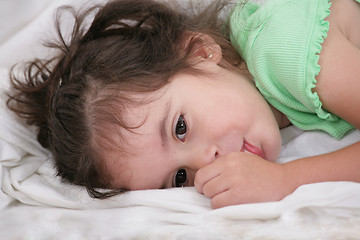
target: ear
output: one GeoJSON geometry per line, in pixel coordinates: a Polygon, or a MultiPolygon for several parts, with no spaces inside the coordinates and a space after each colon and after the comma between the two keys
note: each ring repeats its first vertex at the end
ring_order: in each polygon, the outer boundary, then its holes
{"type": "Polygon", "coordinates": [[[190,56],[190,60],[194,60],[201,61],[205,60],[215,62],[213,63],[219,64],[222,59],[222,52],[221,47],[217,44],[213,38],[206,34],[202,33],[195,33],[191,32],[193,33],[188,33],[184,34],[186,35],[184,39],[184,47],[185,51],[189,52],[190,56]]]}

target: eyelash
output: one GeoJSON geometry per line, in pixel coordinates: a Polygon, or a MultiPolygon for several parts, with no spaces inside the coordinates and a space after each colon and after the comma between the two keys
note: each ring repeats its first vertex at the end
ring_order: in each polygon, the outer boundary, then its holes
{"type": "Polygon", "coordinates": [[[174,133],[176,138],[184,143],[186,135],[188,130],[188,126],[187,122],[185,118],[185,114],[180,114],[180,115],[176,123],[174,133]],[[184,133],[178,133],[178,127],[180,127],[185,128],[181,130],[184,133]],[[178,135],[183,135],[179,137],[178,135]],[[180,123],[180,120],[182,122],[180,123]],[[183,125],[179,125],[181,124],[182,124],[183,125]]]}

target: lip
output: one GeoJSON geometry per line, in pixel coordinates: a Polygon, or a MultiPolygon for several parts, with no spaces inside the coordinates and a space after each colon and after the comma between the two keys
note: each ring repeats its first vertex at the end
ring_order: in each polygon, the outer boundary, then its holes
{"type": "Polygon", "coordinates": [[[265,158],[265,155],[263,151],[259,148],[255,146],[254,146],[249,143],[245,141],[244,140],[244,144],[242,150],[241,148],[241,152],[245,152],[245,151],[253,154],[258,156],[262,158],[265,158]]]}

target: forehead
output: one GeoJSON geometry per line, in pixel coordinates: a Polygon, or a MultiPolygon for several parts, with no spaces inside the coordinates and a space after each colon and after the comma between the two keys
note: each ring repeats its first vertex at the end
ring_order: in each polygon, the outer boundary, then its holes
{"type": "Polygon", "coordinates": [[[124,119],[128,126],[132,128],[133,132],[140,134],[144,133],[144,130],[150,125],[155,123],[160,114],[164,114],[164,107],[168,105],[169,100],[169,96],[167,93],[167,89],[165,87],[161,89],[154,92],[148,93],[134,93],[131,95],[132,103],[127,106],[124,113],[124,119]]]}
{"type": "Polygon", "coordinates": [[[111,186],[114,188],[124,188],[132,190],[157,189],[162,187],[164,183],[164,178],[166,175],[167,168],[164,164],[164,161],[166,153],[162,147],[161,139],[157,133],[152,133],[150,130],[145,133],[133,132],[128,131],[125,135],[127,139],[126,147],[126,153],[115,151],[111,152],[107,161],[107,168],[111,177],[111,186]]]}
{"type": "Polygon", "coordinates": [[[158,163],[164,154],[161,138],[161,126],[163,119],[167,117],[166,113],[169,107],[169,98],[164,91],[159,91],[152,93],[141,94],[134,96],[138,101],[134,104],[130,104],[126,109],[124,115],[124,119],[128,127],[128,130],[119,126],[119,130],[112,133],[115,145],[121,146],[121,148],[114,147],[111,151],[105,153],[105,162],[107,171],[110,175],[112,180],[112,186],[117,188],[142,189],[154,188],[153,186],[161,187],[160,179],[155,180],[151,179],[145,180],[150,172],[158,171],[158,169],[152,169],[162,163],[158,163]],[[141,182],[137,181],[141,178],[141,182]]]}

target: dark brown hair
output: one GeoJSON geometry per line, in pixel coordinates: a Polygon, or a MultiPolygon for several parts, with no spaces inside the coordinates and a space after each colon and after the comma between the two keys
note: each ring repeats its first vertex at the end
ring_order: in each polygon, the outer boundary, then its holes
{"type": "Polygon", "coordinates": [[[48,60],[35,59],[27,65],[24,76],[20,78],[14,74],[11,75],[12,91],[9,95],[8,106],[20,116],[26,119],[28,123],[38,126],[38,141],[45,147],[50,149],[53,154],[59,176],[64,180],[73,184],[85,186],[92,197],[106,198],[127,190],[126,189],[102,190],[111,188],[104,165],[101,161],[105,148],[111,148],[112,141],[106,131],[114,125],[129,129],[120,113],[132,102],[128,92],[152,92],[159,89],[168,83],[170,78],[179,72],[189,70],[192,66],[187,59],[197,40],[191,41],[186,51],[181,50],[184,34],[190,32],[201,32],[210,35],[221,47],[225,58],[234,63],[240,59],[220,30],[222,23],[219,18],[219,12],[226,5],[224,1],[216,1],[203,11],[184,14],[169,5],[150,0],[117,0],[109,2],[102,6],[96,6],[79,13],[70,7],[62,7],[58,12],[56,24],[59,39],[59,43],[49,42],[46,46],[58,50],[58,55],[48,60]],[[60,29],[60,18],[64,11],[69,11],[75,18],[70,40],[65,40],[60,29]],[[95,16],[87,28],[86,22],[94,12],[95,16]],[[114,115],[115,108],[118,114],[114,115]]]}

